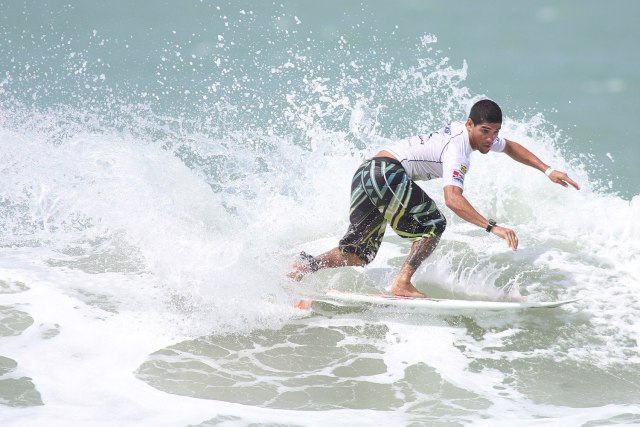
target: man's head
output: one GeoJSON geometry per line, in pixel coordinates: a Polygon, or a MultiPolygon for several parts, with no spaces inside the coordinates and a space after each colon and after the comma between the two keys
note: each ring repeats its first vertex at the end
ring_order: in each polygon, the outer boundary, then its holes
{"type": "Polygon", "coordinates": [[[499,106],[493,101],[487,99],[476,102],[472,107],[466,125],[468,132],[469,140],[473,150],[479,150],[482,154],[486,154],[490,149],[494,141],[497,137],[502,123],[502,112],[499,106]]]}
{"type": "Polygon", "coordinates": [[[476,126],[484,123],[502,123],[502,112],[498,104],[493,101],[488,99],[484,99],[477,102],[472,106],[469,117],[476,126]]]}

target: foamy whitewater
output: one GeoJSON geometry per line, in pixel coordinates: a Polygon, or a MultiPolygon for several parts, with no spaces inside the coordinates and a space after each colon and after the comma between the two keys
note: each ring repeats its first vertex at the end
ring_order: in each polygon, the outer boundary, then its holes
{"type": "MultiPolygon", "coordinates": [[[[478,210],[517,231],[521,245],[511,252],[505,242],[459,219],[445,207],[439,179],[421,184],[447,216],[449,225],[437,250],[413,277],[417,287],[434,297],[479,300],[579,300],[557,309],[507,314],[426,315],[375,308],[340,308],[318,303],[311,312],[294,308],[296,300],[322,295],[328,289],[362,292],[385,292],[411,245],[389,230],[377,259],[370,266],[322,271],[296,284],[286,279],[287,266],[301,250],[314,254],[333,248],[348,226],[349,182],[357,166],[387,141],[439,128],[449,120],[464,120],[472,103],[489,95],[487,85],[472,86],[474,65],[445,41],[450,33],[435,24],[453,12],[441,6],[396,5],[346,6],[336,2],[331,10],[295,2],[250,4],[192,2],[149,7],[92,3],[60,6],[1,2],[0,83],[0,426],[237,426],[252,425],[571,426],[640,425],[640,199],[636,151],[613,133],[594,135],[603,143],[591,150],[576,123],[559,123],[556,105],[545,105],[545,83],[523,82],[540,99],[519,105],[505,98],[502,136],[519,142],[581,184],[581,191],[552,184],[543,174],[498,154],[474,154],[464,193],[478,210]]],[[[637,90],[623,75],[584,88],[603,102],[637,103],[637,90]]],[[[531,12],[536,25],[578,26],[563,2],[531,12]]],[[[517,31],[517,20],[501,31],[517,31]]],[[[580,78],[576,70],[565,81],[580,78]]]]}

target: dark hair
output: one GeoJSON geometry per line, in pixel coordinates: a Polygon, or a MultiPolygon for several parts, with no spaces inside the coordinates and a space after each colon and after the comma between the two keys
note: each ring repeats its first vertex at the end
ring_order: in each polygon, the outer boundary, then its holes
{"type": "Polygon", "coordinates": [[[497,103],[488,99],[477,101],[472,107],[469,116],[469,117],[473,122],[475,126],[483,123],[502,123],[502,112],[497,103]]]}

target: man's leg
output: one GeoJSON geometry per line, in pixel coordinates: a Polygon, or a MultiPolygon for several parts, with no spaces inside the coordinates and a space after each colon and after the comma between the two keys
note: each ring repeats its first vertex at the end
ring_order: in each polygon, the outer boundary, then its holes
{"type": "Polygon", "coordinates": [[[363,163],[355,173],[352,179],[350,208],[349,217],[350,224],[346,233],[340,241],[338,247],[315,257],[302,253],[300,259],[290,265],[291,270],[287,276],[293,280],[300,281],[308,274],[324,268],[332,268],[348,266],[363,266],[374,259],[379,248],[386,228],[386,220],[380,210],[384,208],[385,200],[376,199],[379,205],[375,204],[369,195],[377,184],[375,182],[375,175],[380,173],[380,168],[389,169],[385,164],[380,165],[371,160],[363,163]]]}
{"type": "Polygon", "coordinates": [[[429,257],[439,243],[440,235],[435,235],[431,237],[423,238],[414,242],[407,258],[391,287],[391,291],[394,295],[401,296],[425,298],[426,295],[418,291],[411,282],[412,276],[424,260],[429,257]]]}
{"type": "Polygon", "coordinates": [[[403,237],[415,239],[408,256],[391,286],[391,292],[397,296],[420,297],[427,296],[416,289],[411,280],[415,272],[425,259],[431,255],[439,243],[440,238],[446,227],[446,219],[437,208],[435,202],[414,182],[407,177],[403,183],[395,188],[397,201],[402,200],[402,209],[388,210],[385,215],[397,234],[403,237]]]}
{"type": "Polygon", "coordinates": [[[290,272],[286,275],[297,282],[301,280],[308,274],[326,268],[334,268],[348,266],[364,266],[363,261],[355,253],[345,253],[344,256],[338,247],[333,249],[315,257],[308,255],[303,255],[302,259],[296,261],[290,265],[290,272]]]}

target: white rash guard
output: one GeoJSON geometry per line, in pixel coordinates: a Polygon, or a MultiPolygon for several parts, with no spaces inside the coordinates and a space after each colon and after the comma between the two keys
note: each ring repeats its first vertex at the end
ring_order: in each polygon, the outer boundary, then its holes
{"type": "MultiPolygon", "coordinates": [[[[428,180],[443,177],[443,186],[453,185],[464,189],[464,178],[470,167],[470,156],[473,151],[469,141],[467,128],[464,122],[453,122],[439,131],[428,134],[423,134],[401,140],[384,147],[383,150],[390,152],[398,159],[409,176],[413,180],[428,180]]],[[[501,152],[505,149],[506,143],[504,138],[496,137],[490,151],[501,152]]]]}

